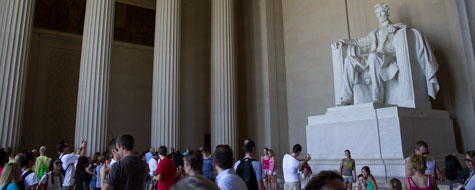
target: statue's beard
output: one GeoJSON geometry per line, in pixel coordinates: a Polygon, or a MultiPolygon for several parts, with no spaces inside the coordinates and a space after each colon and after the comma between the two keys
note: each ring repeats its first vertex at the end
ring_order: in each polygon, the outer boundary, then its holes
{"type": "Polygon", "coordinates": [[[386,17],[382,17],[384,18],[379,18],[379,23],[382,24],[389,24],[390,22],[388,18],[386,17]]]}

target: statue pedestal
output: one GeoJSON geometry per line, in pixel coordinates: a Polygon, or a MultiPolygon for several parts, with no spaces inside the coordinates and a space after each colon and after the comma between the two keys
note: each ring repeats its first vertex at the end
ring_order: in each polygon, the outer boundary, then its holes
{"type": "Polygon", "coordinates": [[[430,156],[437,161],[440,170],[446,155],[452,153],[456,153],[456,148],[452,121],[447,111],[408,108],[370,103],[330,108],[325,115],[308,117],[308,125],[306,129],[308,153],[313,157],[310,163],[312,170],[315,174],[322,170],[339,170],[340,163],[346,149],[350,150],[352,157],[356,162],[357,175],[361,172],[361,168],[366,165],[370,167],[372,173],[380,184],[382,178],[388,181],[393,177],[401,178],[405,176],[405,158],[410,156],[414,150],[415,141],[424,140],[429,144],[430,156]]]}

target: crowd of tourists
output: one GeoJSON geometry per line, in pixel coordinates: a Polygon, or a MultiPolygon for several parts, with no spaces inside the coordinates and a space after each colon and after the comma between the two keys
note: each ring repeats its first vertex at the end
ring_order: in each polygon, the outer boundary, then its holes
{"type": "MultiPolygon", "coordinates": [[[[80,147],[75,153],[66,142],[62,141],[57,144],[58,158],[51,158],[46,155],[47,148],[43,146],[36,150],[25,151],[14,156],[10,148],[0,149],[0,190],[102,190],[122,189],[127,190],[194,190],[246,190],[277,190],[279,187],[276,175],[281,168],[284,179],[283,189],[288,190],[311,190],[328,189],[343,190],[347,189],[368,190],[378,190],[378,185],[368,166],[363,166],[360,172],[357,176],[356,161],[351,156],[350,150],[344,150],[345,157],[341,160],[339,171],[322,171],[314,176],[308,162],[311,158],[308,154],[301,158],[302,146],[298,144],[294,145],[291,153],[283,155],[281,167],[277,165],[273,149],[265,148],[260,160],[256,160],[256,143],[251,139],[246,139],[242,145],[245,156],[235,161],[234,157],[235,153],[229,145],[217,145],[212,153],[208,148],[202,147],[197,150],[187,149],[184,153],[160,145],[157,151],[153,148],[141,154],[134,151],[134,137],[126,134],[111,140],[105,153],[96,152],[90,157],[86,157],[86,141],[82,142],[80,147]]],[[[445,168],[441,171],[434,160],[429,155],[429,146],[424,141],[418,141],[415,146],[414,154],[406,159],[406,179],[402,182],[394,177],[388,182],[389,189],[399,190],[403,188],[407,190],[438,190],[437,181],[450,180],[450,189],[459,189],[475,190],[475,180],[473,169],[475,151],[468,151],[465,156],[465,167],[462,167],[456,155],[447,155],[445,162],[445,168]]]]}

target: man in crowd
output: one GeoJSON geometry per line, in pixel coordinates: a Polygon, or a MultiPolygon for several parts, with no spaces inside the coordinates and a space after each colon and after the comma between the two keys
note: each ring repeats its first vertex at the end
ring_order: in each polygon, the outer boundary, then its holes
{"type": "Polygon", "coordinates": [[[218,174],[216,177],[216,184],[220,190],[246,190],[247,188],[246,184],[242,180],[235,172],[233,167],[232,169],[233,161],[233,153],[231,148],[227,145],[218,145],[213,153],[214,157],[215,167],[218,174]]]}
{"type": "Polygon", "coordinates": [[[158,181],[157,186],[157,190],[167,190],[175,183],[176,179],[176,167],[173,161],[167,157],[167,147],[163,146],[159,146],[159,153],[160,161],[157,166],[157,168],[154,173],[155,175],[153,178],[154,181],[158,181]]]}
{"type": "Polygon", "coordinates": [[[299,190],[301,189],[298,174],[298,172],[300,168],[300,162],[298,161],[304,161],[304,162],[308,161],[309,158],[301,159],[296,158],[301,154],[302,148],[300,144],[295,144],[293,147],[292,154],[285,154],[283,158],[283,166],[284,182],[285,180],[284,186],[284,190],[299,190]]]}
{"type": "Polygon", "coordinates": [[[236,172],[246,184],[249,190],[256,190],[258,189],[263,190],[264,188],[262,170],[261,166],[260,161],[253,159],[256,150],[255,147],[255,142],[251,139],[246,139],[243,144],[243,148],[245,153],[245,157],[243,159],[239,160],[235,163],[234,168],[236,172]]]}
{"type": "Polygon", "coordinates": [[[149,163],[149,161],[153,156],[154,152],[155,154],[155,149],[151,147],[149,150],[150,151],[146,153],[145,156],[146,163],[149,163]]]}
{"type": "Polygon", "coordinates": [[[149,174],[150,178],[148,180],[150,184],[148,189],[150,190],[155,186],[156,188],[156,182],[150,179],[154,178],[153,177],[159,162],[160,161],[158,152],[154,152],[151,159],[150,159],[148,163],[149,169],[149,174]]]}
{"type": "Polygon", "coordinates": [[[60,159],[62,163],[62,169],[65,171],[64,178],[62,186],[62,190],[72,190],[74,186],[74,178],[75,168],[74,164],[78,160],[80,156],[85,156],[86,146],[86,142],[87,141],[83,140],[80,147],[79,151],[75,153],[71,153],[69,145],[64,141],[60,141],[58,145],[57,144],[58,151],[60,154],[59,160],[60,159]]]}
{"type": "Polygon", "coordinates": [[[146,163],[134,154],[134,139],[131,135],[125,134],[117,138],[116,145],[117,153],[120,158],[114,165],[112,165],[108,173],[106,173],[105,167],[101,167],[101,189],[108,190],[116,190],[120,189],[129,190],[143,190],[145,180],[148,174],[147,171],[148,171],[146,163]]]}
{"type": "Polygon", "coordinates": [[[46,150],[47,150],[45,146],[41,146],[39,150],[41,156],[37,157],[33,170],[37,174],[38,178],[39,179],[48,172],[48,168],[50,164],[51,160],[51,158],[47,157],[46,154],[46,150]]]}
{"type": "Polygon", "coordinates": [[[118,139],[115,138],[111,139],[111,140],[108,145],[109,150],[112,154],[112,158],[110,164],[110,166],[109,167],[113,165],[118,161],[122,158],[121,157],[118,153],[118,149],[116,148],[116,144],[117,140],[118,139]]]}
{"type": "MultiPolygon", "coordinates": [[[[426,165],[427,167],[425,173],[427,175],[429,175],[440,181],[444,181],[445,180],[444,176],[439,169],[436,164],[435,160],[429,157],[429,153],[428,144],[424,141],[418,141],[415,143],[415,147],[414,154],[415,154],[423,156],[426,160],[426,165]]],[[[409,158],[407,158],[405,163],[406,173],[406,177],[410,177],[415,173],[409,167],[408,160],[409,162],[409,158]]]]}
{"type": "Polygon", "coordinates": [[[303,188],[306,190],[346,190],[346,189],[343,182],[343,178],[337,173],[333,171],[322,171],[319,173],[309,181],[306,187],[303,188]]]}

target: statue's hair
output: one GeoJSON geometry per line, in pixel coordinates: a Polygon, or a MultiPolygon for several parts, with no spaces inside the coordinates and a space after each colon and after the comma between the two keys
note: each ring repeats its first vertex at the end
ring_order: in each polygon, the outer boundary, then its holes
{"type": "Polygon", "coordinates": [[[385,12],[389,14],[389,6],[383,3],[379,3],[375,5],[374,8],[375,10],[381,7],[382,7],[385,12]]]}

